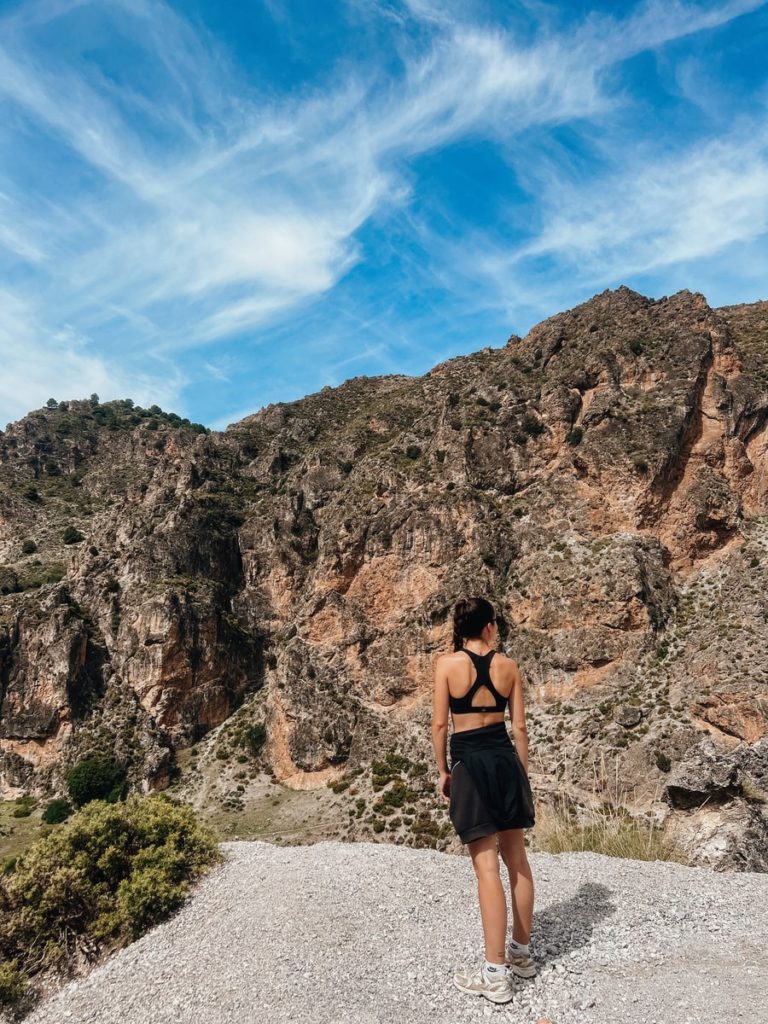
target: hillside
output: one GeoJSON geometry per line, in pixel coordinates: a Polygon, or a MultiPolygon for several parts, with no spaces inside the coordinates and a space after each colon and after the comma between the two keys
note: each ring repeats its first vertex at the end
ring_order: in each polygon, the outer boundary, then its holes
{"type": "Polygon", "coordinates": [[[34,411],[0,435],[0,796],[61,793],[66,767],[93,750],[116,751],[135,789],[175,787],[223,825],[291,838],[367,838],[452,849],[450,828],[434,796],[428,721],[433,659],[450,648],[450,608],[463,592],[484,592],[499,605],[504,649],[518,661],[526,681],[532,781],[539,802],[565,793],[581,818],[604,796],[693,846],[698,864],[768,870],[768,662],[768,302],[712,310],[702,295],[683,292],[654,301],[622,287],[545,321],[523,338],[442,363],[423,376],[360,377],[295,402],[275,404],[217,433],[132,403],[77,400],[34,411]]]}
{"type": "Polygon", "coordinates": [[[71,983],[25,1020],[27,1024],[57,1024],[61,1021],[148,1024],[167,1019],[183,1024],[236,1024],[263,1016],[276,1024],[368,1024],[397,1018],[412,1024],[462,1024],[488,1018],[535,1024],[543,1019],[554,1024],[665,1024],[670,1021],[710,1024],[727,1020],[758,1021],[768,981],[768,877],[761,874],[725,874],[668,863],[648,863],[580,853],[530,856],[537,894],[531,948],[539,973],[534,979],[516,979],[514,1000],[501,1008],[453,989],[451,978],[456,968],[482,963],[482,935],[470,859],[428,851],[359,844],[325,843],[290,849],[250,842],[224,844],[228,862],[207,877],[178,914],[114,955],[85,979],[71,983]]]}

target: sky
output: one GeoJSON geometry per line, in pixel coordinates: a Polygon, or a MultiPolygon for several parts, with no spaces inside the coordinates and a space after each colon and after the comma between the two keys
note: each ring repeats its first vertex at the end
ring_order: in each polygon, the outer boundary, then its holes
{"type": "Polygon", "coordinates": [[[657,298],[687,287],[717,305],[768,299],[768,1],[658,0],[616,3],[516,0],[243,0],[239,2],[131,0],[0,0],[0,425],[18,419],[50,398],[133,398],[220,429],[270,403],[295,399],[359,375],[421,374],[450,357],[504,344],[541,320],[622,283],[657,298]]]}

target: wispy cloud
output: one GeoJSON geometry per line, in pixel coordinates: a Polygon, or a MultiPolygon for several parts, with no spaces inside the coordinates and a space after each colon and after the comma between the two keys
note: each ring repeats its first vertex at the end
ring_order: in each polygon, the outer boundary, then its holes
{"type": "Polygon", "coordinates": [[[185,382],[183,374],[175,367],[166,363],[147,366],[146,372],[119,372],[93,350],[93,346],[69,325],[63,325],[54,332],[37,324],[35,310],[10,293],[0,290],[0,351],[2,355],[2,372],[0,376],[0,405],[9,423],[30,411],[27,395],[35,394],[38,406],[51,397],[60,400],[75,397],[86,397],[95,392],[103,396],[119,394],[133,396],[138,404],[164,403],[167,407],[178,394],[185,382]]]}
{"type": "MultiPolygon", "coordinates": [[[[508,27],[473,22],[468,8],[413,0],[369,5],[398,32],[399,69],[351,54],[332,76],[300,92],[256,89],[241,59],[198,24],[194,26],[159,0],[116,0],[108,5],[45,0],[23,4],[0,21],[0,140],[16,154],[0,170],[0,259],[9,283],[2,344],[19,357],[18,336],[48,355],[37,375],[16,374],[0,413],[39,403],[71,381],[76,392],[130,390],[137,399],[148,390],[184,411],[189,369],[171,371],[152,386],[142,362],[151,354],[173,368],[185,352],[238,337],[259,341],[261,331],[332,292],[349,273],[371,259],[361,230],[375,222],[381,225],[419,199],[424,187],[411,172],[415,160],[459,142],[484,139],[506,148],[527,132],[601,123],[630,101],[610,75],[620,62],[701,31],[715,29],[763,5],[751,0],[720,3],[647,2],[620,16],[594,15],[568,26],[542,20],[525,38],[508,27]],[[113,38],[131,50],[130,65],[109,48],[113,38]],[[84,24],[96,41],[90,49],[75,42],[84,24]],[[72,368],[60,374],[51,357],[72,368]]],[[[509,291],[526,292],[521,270],[544,257],[575,267],[577,280],[598,282],[618,266],[639,273],[765,232],[765,151],[752,139],[740,167],[734,144],[708,142],[665,161],[648,146],[641,152],[647,171],[637,172],[614,151],[602,155],[616,165],[595,184],[575,184],[549,165],[545,154],[526,152],[528,186],[521,170],[517,188],[539,188],[536,228],[510,246],[469,229],[463,245],[477,254],[476,268],[509,291]]],[[[473,274],[454,273],[451,244],[432,227],[415,235],[445,287],[473,274]]],[[[357,353],[334,349],[330,323],[327,365],[340,369],[360,361],[357,353]]],[[[227,384],[210,359],[195,370],[227,384]]],[[[385,358],[381,344],[360,347],[368,359],[385,358]]]]}

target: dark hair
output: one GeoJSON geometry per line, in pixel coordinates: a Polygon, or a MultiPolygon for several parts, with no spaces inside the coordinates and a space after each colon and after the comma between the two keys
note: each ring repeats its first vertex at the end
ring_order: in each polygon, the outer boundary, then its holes
{"type": "Polygon", "coordinates": [[[483,597],[473,597],[459,600],[455,606],[453,616],[453,636],[454,650],[460,650],[463,646],[463,639],[478,637],[486,625],[496,621],[496,615],[493,605],[483,597]]]}

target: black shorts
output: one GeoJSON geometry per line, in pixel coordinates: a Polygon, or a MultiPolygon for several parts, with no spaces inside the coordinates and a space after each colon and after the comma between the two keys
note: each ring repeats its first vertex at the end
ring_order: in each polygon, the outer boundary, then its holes
{"type": "Polygon", "coordinates": [[[451,781],[449,815],[453,825],[463,844],[509,829],[528,828],[535,824],[535,812],[529,781],[503,722],[489,726],[452,734],[451,739],[451,781]]]}

